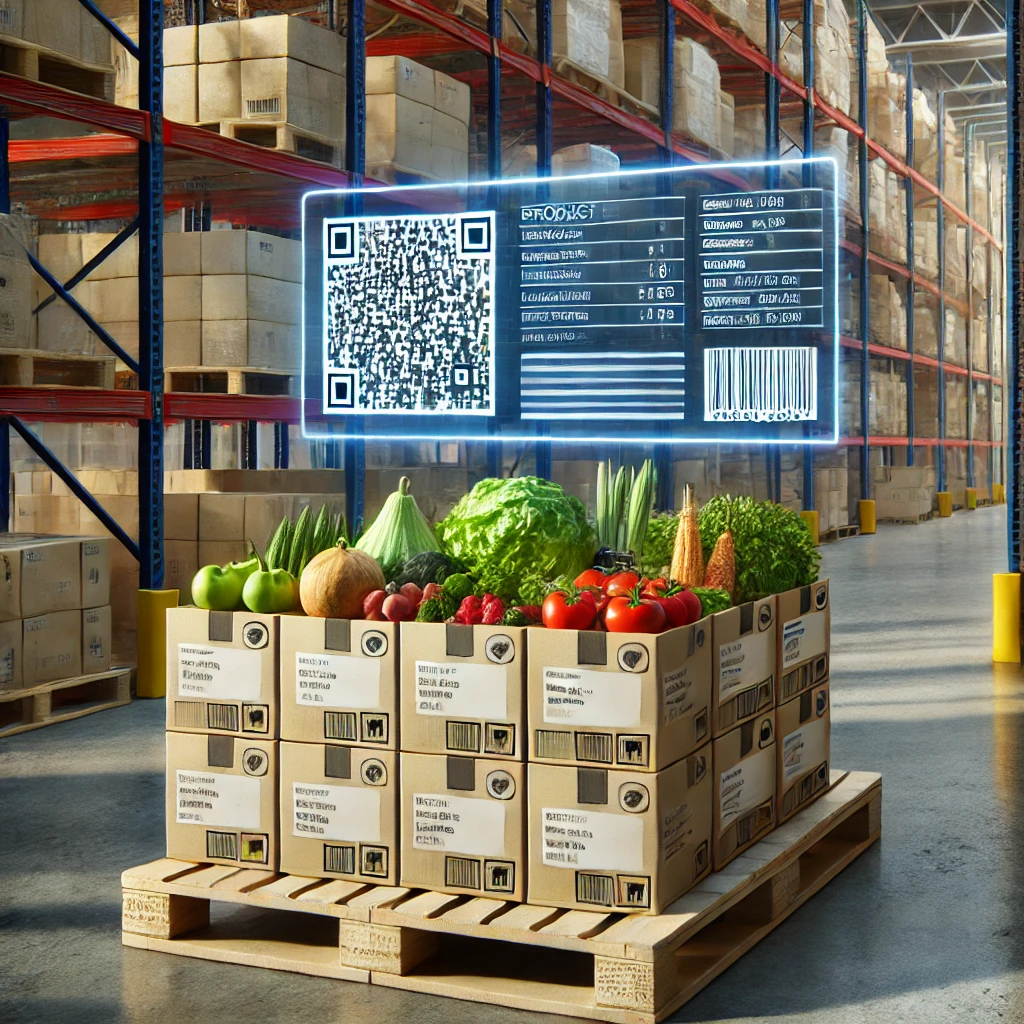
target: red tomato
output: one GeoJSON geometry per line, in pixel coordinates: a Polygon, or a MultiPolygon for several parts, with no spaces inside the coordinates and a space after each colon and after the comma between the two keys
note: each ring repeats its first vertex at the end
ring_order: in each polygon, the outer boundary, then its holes
{"type": "Polygon", "coordinates": [[[595,587],[601,589],[604,585],[607,578],[606,574],[602,570],[595,568],[585,569],[575,580],[574,584],[578,589],[582,589],[586,587],[595,587]]]}
{"type": "Polygon", "coordinates": [[[644,595],[653,594],[660,591],[663,592],[669,589],[668,581],[663,576],[649,581],[644,588],[644,595]]]}
{"type": "Polygon", "coordinates": [[[641,580],[637,573],[630,571],[619,571],[607,577],[604,582],[604,592],[612,597],[628,595],[640,584],[641,580]]]}
{"type": "Polygon", "coordinates": [[[702,607],[699,599],[689,588],[662,588],[656,589],[652,588],[644,591],[643,596],[648,599],[657,601],[665,611],[668,622],[668,628],[672,628],[691,624],[699,620],[702,616],[702,607]]]}
{"type": "Polygon", "coordinates": [[[545,598],[542,607],[542,621],[545,628],[585,630],[591,626],[597,616],[597,606],[591,593],[586,591],[574,598],[561,591],[554,591],[545,598]]]}
{"type": "Polygon", "coordinates": [[[605,624],[608,632],[659,633],[666,627],[666,612],[660,603],[643,599],[634,594],[629,596],[617,596],[612,598],[605,614],[605,624]]]}
{"type": "Polygon", "coordinates": [[[703,616],[703,606],[698,596],[689,588],[685,588],[674,596],[688,605],[688,620],[685,624],[691,624],[700,620],[703,616]]]}

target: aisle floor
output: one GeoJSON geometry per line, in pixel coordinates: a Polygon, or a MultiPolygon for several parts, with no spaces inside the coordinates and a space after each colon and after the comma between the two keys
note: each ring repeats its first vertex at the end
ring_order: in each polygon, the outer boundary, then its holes
{"type": "MultiPolygon", "coordinates": [[[[991,573],[1005,568],[1005,516],[998,508],[911,527],[882,527],[877,537],[847,540],[822,549],[833,595],[833,766],[881,771],[884,782],[883,839],[672,1019],[678,1021],[750,1021],[902,1024],[908,1022],[1024,1021],[1024,686],[1018,674],[994,672],[989,662],[991,573]]],[[[0,741],[0,1021],[181,1024],[415,1021],[421,1024],[543,1024],[561,1019],[357,985],[124,949],[120,944],[120,871],[163,855],[163,701],[139,701],[129,706],[0,741]]]]}

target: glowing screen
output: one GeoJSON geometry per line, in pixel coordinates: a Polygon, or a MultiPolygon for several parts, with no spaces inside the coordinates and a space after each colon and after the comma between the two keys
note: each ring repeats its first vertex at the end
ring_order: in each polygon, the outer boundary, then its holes
{"type": "Polygon", "coordinates": [[[835,165],[830,159],[751,165],[692,166],[600,175],[308,193],[304,199],[305,317],[303,344],[303,428],[307,436],[481,439],[791,443],[834,443],[837,439],[837,247],[835,165]]]}

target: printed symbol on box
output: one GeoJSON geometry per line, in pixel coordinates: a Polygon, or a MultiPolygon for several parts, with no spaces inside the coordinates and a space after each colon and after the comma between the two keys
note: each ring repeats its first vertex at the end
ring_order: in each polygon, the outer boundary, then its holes
{"type": "Polygon", "coordinates": [[[649,879],[642,876],[617,876],[618,888],[618,904],[639,907],[647,907],[649,903],[649,879]]]}
{"type": "Polygon", "coordinates": [[[89,582],[95,584],[99,582],[99,573],[97,569],[91,568],[89,574],[89,582]]]}
{"type": "Polygon", "coordinates": [[[261,649],[267,646],[269,642],[269,633],[266,627],[260,622],[254,621],[245,624],[242,631],[243,642],[247,648],[255,650],[261,649]]]}
{"type": "Polygon", "coordinates": [[[501,634],[497,634],[488,638],[485,643],[485,652],[488,659],[492,662],[499,665],[509,664],[515,657],[515,647],[511,637],[501,634]]]}
{"type": "Polygon", "coordinates": [[[489,773],[486,778],[485,787],[488,794],[496,799],[503,800],[508,800],[512,798],[515,792],[515,781],[507,771],[497,770],[489,773]]]}
{"type": "Polygon", "coordinates": [[[827,709],[828,699],[826,690],[821,690],[816,696],[816,713],[819,717],[823,715],[827,709]]]}
{"type": "Polygon", "coordinates": [[[485,861],[484,871],[485,877],[484,890],[509,893],[514,891],[515,885],[515,866],[513,862],[496,861],[485,861]]]}
{"type": "Polygon", "coordinates": [[[460,220],[457,250],[458,256],[467,258],[490,256],[492,249],[492,216],[462,216],[460,220]]]}
{"type": "Polygon", "coordinates": [[[763,747],[771,743],[773,736],[773,728],[770,720],[764,720],[760,726],[759,735],[759,746],[763,747]]]}
{"type": "Polygon", "coordinates": [[[268,858],[268,843],[266,835],[253,835],[242,833],[241,838],[242,850],[240,860],[261,863],[266,863],[268,858]]]}
{"type": "Polygon", "coordinates": [[[696,645],[698,648],[702,648],[705,642],[706,637],[704,629],[699,629],[696,633],[696,645]]]}
{"type": "Polygon", "coordinates": [[[637,673],[646,672],[649,665],[649,652],[644,645],[636,643],[622,645],[618,650],[617,659],[619,667],[625,671],[637,673]]]}
{"type": "Polygon", "coordinates": [[[758,622],[759,631],[764,631],[772,624],[773,618],[773,612],[770,604],[765,604],[760,607],[758,622]]]}
{"type": "Polygon", "coordinates": [[[327,409],[351,409],[355,407],[358,388],[358,371],[354,369],[328,370],[325,375],[324,382],[325,391],[324,404],[327,409]]]}
{"type": "Polygon", "coordinates": [[[515,728],[512,724],[485,723],[485,729],[484,752],[492,754],[509,754],[513,753],[515,728]]]}
{"type": "Polygon", "coordinates": [[[267,733],[269,729],[269,706],[263,705],[242,704],[243,732],[267,733]]]}
{"type": "Polygon", "coordinates": [[[388,716],[384,714],[365,714],[361,714],[361,725],[362,737],[365,742],[386,743],[388,739],[388,716]]]}
{"type": "Polygon", "coordinates": [[[694,768],[694,785],[704,777],[706,770],[706,758],[702,755],[696,758],[694,768]]]}
{"type": "Polygon", "coordinates": [[[619,803],[621,808],[629,813],[642,813],[648,809],[650,800],[648,790],[643,786],[637,783],[626,783],[619,787],[619,803]]]}
{"type": "Polygon", "coordinates": [[[385,785],[387,780],[386,768],[381,760],[373,758],[362,762],[360,769],[360,776],[363,782],[368,785],[379,786],[385,785]]]}
{"type": "Polygon", "coordinates": [[[462,390],[470,388],[473,384],[474,370],[473,366],[469,364],[458,363],[453,365],[452,372],[451,386],[453,391],[462,390]]]}
{"type": "Polygon", "coordinates": [[[268,771],[269,763],[266,753],[258,748],[247,748],[244,753],[242,759],[243,769],[247,775],[258,777],[266,775],[268,771]]]}
{"type": "Polygon", "coordinates": [[[822,610],[826,607],[828,600],[828,592],[826,587],[822,586],[815,592],[815,606],[818,611],[822,610]]]}
{"type": "Polygon", "coordinates": [[[360,846],[360,873],[367,876],[382,877],[387,875],[387,847],[360,846]]]}
{"type": "Polygon", "coordinates": [[[368,657],[382,657],[387,653],[388,645],[388,641],[386,636],[383,632],[372,630],[364,633],[361,640],[361,649],[364,655],[368,657]]]}
{"type": "Polygon", "coordinates": [[[327,261],[343,264],[350,264],[358,262],[360,241],[358,231],[354,222],[329,222],[325,225],[327,233],[327,261]]]}
{"type": "Polygon", "coordinates": [[[12,580],[11,564],[7,555],[3,555],[4,571],[4,579],[5,583],[10,584],[12,580]]]}
{"type": "Polygon", "coordinates": [[[644,735],[619,735],[618,740],[618,763],[623,764],[631,764],[646,766],[648,762],[648,737],[644,735]]]}

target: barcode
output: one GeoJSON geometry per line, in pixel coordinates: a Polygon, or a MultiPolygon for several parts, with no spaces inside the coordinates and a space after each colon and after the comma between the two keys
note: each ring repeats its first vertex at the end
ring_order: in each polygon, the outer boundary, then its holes
{"type": "Polygon", "coordinates": [[[237,839],[236,834],[207,831],[207,856],[211,858],[229,859],[237,860],[237,839]]]}
{"type": "Polygon", "coordinates": [[[541,730],[535,731],[536,756],[542,758],[569,760],[574,759],[572,734],[568,732],[541,730]]]}
{"type": "Polygon", "coordinates": [[[709,421],[749,422],[817,420],[817,350],[811,347],[775,348],[736,347],[706,349],[704,355],[704,420],[709,421]]]}
{"type": "Polygon", "coordinates": [[[456,722],[448,721],[447,726],[447,748],[451,750],[478,752],[480,748],[480,725],[476,723],[456,722]]]}
{"type": "Polygon", "coordinates": [[[325,712],[324,728],[325,738],[330,739],[357,740],[356,723],[356,714],[349,712],[325,712]]]}
{"type": "Polygon", "coordinates": [[[220,704],[207,704],[208,728],[229,731],[238,731],[238,709],[236,705],[220,704]]]}
{"type": "Polygon", "coordinates": [[[454,887],[480,889],[480,861],[465,858],[446,857],[445,864],[445,885],[454,887]]]}
{"type": "Polygon", "coordinates": [[[174,706],[174,722],[177,727],[189,729],[204,729],[205,708],[201,702],[175,701],[174,706]]]}
{"type": "Polygon", "coordinates": [[[280,97],[271,97],[269,98],[246,101],[246,116],[251,117],[273,115],[279,115],[281,111],[280,97]]]}
{"type": "Polygon", "coordinates": [[[611,764],[613,760],[613,737],[607,734],[577,733],[576,738],[577,750],[576,755],[578,760],[583,761],[605,763],[611,764]]]}
{"type": "Polygon", "coordinates": [[[12,9],[5,7],[0,7],[0,31],[14,32],[16,25],[15,19],[17,13],[12,9]]]}
{"type": "Polygon", "coordinates": [[[577,901],[580,902],[611,906],[613,901],[613,879],[609,876],[577,873],[577,901]]]}
{"type": "Polygon", "coordinates": [[[342,874],[353,874],[355,870],[355,846],[344,846],[324,845],[325,871],[342,874]]]}

